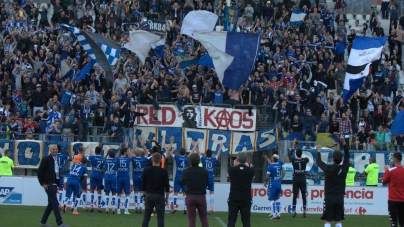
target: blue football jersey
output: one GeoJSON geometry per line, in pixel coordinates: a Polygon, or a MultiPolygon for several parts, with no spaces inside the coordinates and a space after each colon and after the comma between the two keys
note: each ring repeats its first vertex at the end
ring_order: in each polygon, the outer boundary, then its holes
{"type": "Polygon", "coordinates": [[[117,167],[118,167],[117,163],[117,159],[113,158],[106,158],[105,160],[104,158],[104,163],[105,177],[116,177],[117,171],[117,167]]]}
{"type": "Polygon", "coordinates": [[[59,168],[59,173],[62,173],[64,169],[65,164],[68,162],[68,156],[62,153],[57,153],[56,158],[59,168]]]}
{"type": "Polygon", "coordinates": [[[279,186],[281,185],[282,177],[282,167],[283,165],[282,161],[278,161],[274,163],[269,165],[268,164],[267,175],[268,173],[270,178],[269,182],[269,186],[275,186],[273,185],[279,186]]]}
{"type": "Polygon", "coordinates": [[[209,176],[209,177],[213,177],[214,175],[214,169],[217,159],[216,157],[210,158],[208,158],[201,156],[201,160],[203,168],[207,169],[209,176]]]}
{"type": "Polygon", "coordinates": [[[80,181],[80,178],[83,176],[87,176],[88,172],[87,167],[82,164],[83,163],[74,163],[70,170],[68,180],[75,180],[80,181]]]}
{"type": "Polygon", "coordinates": [[[130,167],[131,159],[128,157],[120,157],[118,158],[117,159],[118,168],[117,171],[117,176],[120,177],[129,177],[130,175],[129,170],[130,172],[130,167]]]}
{"type": "Polygon", "coordinates": [[[92,155],[87,157],[91,164],[92,169],[91,176],[102,176],[103,174],[103,157],[100,155],[92,155]]]}
{"type": "Polygon", "coordinates": [[[187,168],[188,168],[189,164],[189,160],[188,156],[173,155],[173,157],[176,163],[176,176],[178,177],[182,176],[182,172],[187,168]]]}
{"type": "Polygon", "coordinates": [[[133,156],[132,159],[133,171],[133,175],[138,175],[136,176],[142,175],[146,165],[146,162],[147,158],[145,157],[137,157],[133,156]]]}

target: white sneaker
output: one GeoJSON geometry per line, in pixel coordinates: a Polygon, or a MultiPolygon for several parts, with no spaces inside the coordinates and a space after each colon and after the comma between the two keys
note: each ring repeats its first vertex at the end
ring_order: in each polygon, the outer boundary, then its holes
{"type": "Polygon", "coordinates": [[[117,208],[117,214],[120,214],[121,213],[119,208],[118,210],[117,208]]]}
{"type": "Polygon", "coordinates": [[[126,215],[130,215],[129,211],[126,210],[124,213],[126,215]]]}

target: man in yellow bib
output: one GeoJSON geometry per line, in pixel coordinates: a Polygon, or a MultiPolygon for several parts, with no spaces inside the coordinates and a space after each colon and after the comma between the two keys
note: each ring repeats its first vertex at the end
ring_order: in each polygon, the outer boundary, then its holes
{"type": "Polygon", "coordinates": [[[356,174],[356,170],[352,167],[352,160],[349,160],[349,167],[346,179],[346,186],[354,186],[354,179],[356,174]]]}
{"type": "Polygon", "coordinates": [[[376,161],[374,157],[371,157],[369,160],[369,164],[363,172],[363,174],[367,176],[366,185],[367,186],[378,186],[379,167],[380,166],[376,163],[375,163],[376,161]]]}
{"type": "Polygon", "coordinates": [[[9,158],[10,154],[10,152],[9,150],[5,150],[4,152],[4,156],[1,158],[0,159],[0,176],[10,176],[14,175],[12,173],[13,168],[15,167],[12,159],[9,158]]]}

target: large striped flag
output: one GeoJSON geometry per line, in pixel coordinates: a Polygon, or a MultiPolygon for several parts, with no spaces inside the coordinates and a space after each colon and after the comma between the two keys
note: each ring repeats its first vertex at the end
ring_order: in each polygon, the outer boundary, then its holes
{"type": "Polygon", "coordinates": [[[193,32],[195,37],[206,49],[212,59],[215,70],[221,83],[228,88],[237,90],[249,77],[257,58],[260,39],[260,35],[258,34],[230,32],[197,31],[196,31],[193,32]]]}
{"type": "Polygon", "coordinates": [[[343,97],[344,103],[353,95],[362,84],[365,77],[369,75],[370,71],[370,66],[372,62],[378,60],[381,55],[382,49],[388,37],[372,37],[356,36],[349,56],[347,68],[345,77],[344,86],[344,93],[343,97]]]}
{"type": "Polygon", "coordinates": [[[73,26],[62,24],[61,26],[67,28],[75,35],[78,40],[80,44],[90,57],[92,59],[96,60],[100,66],[104,69],[108,80],[112,82],[113,80],[113,75],[111,67],[112,65],[116,64],[119,58],[121,46],[116,42],[100,35],[95,33],[91,33],[77,28],[73,26]]]}

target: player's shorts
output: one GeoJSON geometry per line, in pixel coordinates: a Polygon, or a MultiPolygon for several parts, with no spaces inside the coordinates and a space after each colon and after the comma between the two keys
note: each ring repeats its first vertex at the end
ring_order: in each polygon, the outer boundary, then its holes
{"type": "Polygon", "coordinates": [[[135,176],[133,179],[133,190],[136,191],[142,191],[142,177],[141,175],[139,176],[135,176]]]}
{"type": "Polygon", "coordinates": [[[68,180],[66,184],[66,197],[69,198],[70,198],[72,193],[74,194],[72,195],[76,197],[80,195],[80,185],[78,181],[74,180],[68,180]]]}
{"type": "Polygon", "coordinates": [[[344,197],[326,197],[324,200],[323,204],[324,210],[323,208],[323,213],[321,219],[326,221],[329,222],[336,221],[340,221],[344,220],[344,197]]]}
{"type": "Polygon", "coordinates": [[[185,191],[185,185],[181,183],[181,181],[182,177],[180,176],[176,176],[174,180],[174,192],[180,192],[180,191],[184,193],[185,191]]]}
{"type": "Polygon", "coordinates": [[[293,194],[298,194],[300,190],[303,196],[304,195],[305,195],[307,191],[307,188],[306,179],[297,179],[295,178],[293,182],[293,194]]]}
{"type": "Polygon", "coordinates": [[[273,200],[278,200],[280,197],[281,191],[282,193],[281,187],[271,186],[273,187],[269,187],[267,192],[268,194],[268,200],[272,201],[273,200]]]}
{"type": "Polygon", "coordinates": [[[104,189],[103,180],[103,178],[101,177],[90,177],[90,188],[93,189],[101,190],[104,189]]]}
{"type": "Polygon", "coordinates": [[[129,177],[117,177],[117,193],[119,194],[123,193],[122,192],[123,189],[125,194],[130,194],[130,181],[129,177]]]}
{"type": "Polygon", "coordinates": [[[116,177],[105,177],[105,183],[104,181],[105,185],[104,190],[105,192],[109,192],[116,193],[117,191],[117,181],[116,177]]]}
{"type": "Polygon", "coordinates": [[[58,185],[58,188],[61,188],[63,191],[64,187],[64,177],[60,177],[59,181],[57,185],[58,185]]]}
{"type": "Polygon", "coordinates": [[[209,178],[207,188],[207,190],[212,191],[214,191],[214,178],[209,178]]]}

